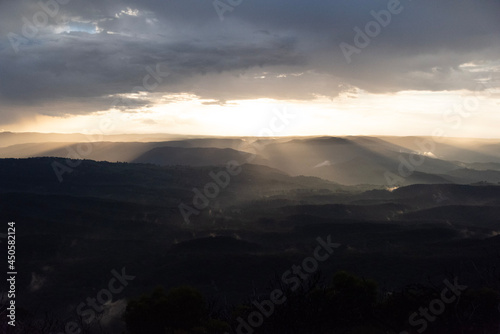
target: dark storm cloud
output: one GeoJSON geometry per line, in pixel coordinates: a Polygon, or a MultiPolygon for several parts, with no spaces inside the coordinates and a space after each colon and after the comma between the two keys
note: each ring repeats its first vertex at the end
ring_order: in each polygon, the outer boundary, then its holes
{"type": "MultiPolygon", "coordinates": [[[[378,93],[396,92],[402,90],[434,90],[475,89],[477,79],[488,78],[500,54],[500,1],[401,0],[398,13],[392,15],[391,22],[369,41],[369,45],[350,55],[350,64],[339,46],[343,42],[356,47],[354,27],[364,30],[367,23],[374,20],[371,11],[387,10],[391,1],[369,0],[350,1],[324,0],[242,0],[241,4],[224,13],[224,21],[220,20],[212,1],[127,0],[123,1],[65,0],[54,8],[55,0],[43,0],[54,13],[27,38],[23,37],[27,21],[33,22],[34,15],[40,19],[43,11],[38,1],[24,1],[15,2],[0,1],[0,118],[14,120],[13,111],[22,116],[22,110],[32,110],[41,105],[44,114],[84,113],[109,109],[117,94],[127,94],[139,90],[165,94],[188,92],[222,104],[231,99],[266,97],[282,99],[311,99],[319,95],[334,97],[347,85],[378,93]],[[145,77],[159,64],[169,74],[156,83],[147,78],[150,90],[144,87],[145,77]],[[82,103],[81,108],[66,109],[56,108],[59,101],[64,105],[82,103]],[[18,53],[14,52],[11,43],[14,35],[18,44],[18,53]]],[[[153,104],[147,97],[124,104],[132,109],[153,104]]]]}

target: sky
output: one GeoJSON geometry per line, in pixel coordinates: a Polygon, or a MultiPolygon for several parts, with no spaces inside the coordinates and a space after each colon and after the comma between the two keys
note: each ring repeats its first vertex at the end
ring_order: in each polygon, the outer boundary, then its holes
{"type": "Polygon", "coordinates": [[[0,0],[0,131],[28,132],[93,133],[161,133],[234,136],[335,135],[433,135],[497,138],[500,117],[500,0],[143,0],[0,0]]]}

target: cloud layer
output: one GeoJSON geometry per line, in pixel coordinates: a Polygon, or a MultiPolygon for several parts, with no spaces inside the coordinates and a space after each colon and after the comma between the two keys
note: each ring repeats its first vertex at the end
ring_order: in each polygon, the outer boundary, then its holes
{"type": "Polygon", "coordinates": [[[7,124],[37,113],[58,116],[89,113],[116,108],[132,112],[141,107],[152,105],[159,96],[186,92],[222,105],[227,100],[262,98],[312,100],[319,96],[336,97],[344,93],[347,87],[377,93],[394,93],[406,90],[441,91],[468,89],[475,90],[479,81],[489,81],[491,85],[497,85],[500,66],[500,5],[500,1],[402,0],[399,4],[394,0],[332,0],[220,1],[239,5],[226,7],[222,21],[212,1],[118,0],[56,0],[0,2],[0,123],[7,124]],[[366,30],[368,24],[376,19],[373,13],[383,16],[391,5],[399,10],[375,31],[366,30]],[[357,48],[348,62],[340,46],[342,42],[357,48]],[[357,41],[355,28],[359,28],[366,35],[357,41]],[[128,94],[148,91],[137,100],[128,94]]]}

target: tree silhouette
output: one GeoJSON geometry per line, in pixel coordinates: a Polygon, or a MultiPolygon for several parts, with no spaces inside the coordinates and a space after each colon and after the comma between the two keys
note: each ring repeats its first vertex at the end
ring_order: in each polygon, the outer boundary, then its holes
{"type": "Polygon", "coordinates": [[[167,294],[162,287],[155,288],[152,293],[143,295],[136,299],[129,300],[124,317],[128,331],[132,334],[171,334],[204,333],[220,333],[228,329],[227,324],[216,319],[210,319],[206,302],[202,294],[194,288],[187,286],[181,286],[170,290],[167,294]]]}

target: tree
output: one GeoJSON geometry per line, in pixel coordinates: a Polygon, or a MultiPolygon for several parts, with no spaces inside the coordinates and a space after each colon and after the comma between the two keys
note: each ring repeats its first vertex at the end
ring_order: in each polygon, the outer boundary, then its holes
{"type": "Polygon", "coordinates": [[[131,334],[163,334],[181,330],[188,333],[197,327],[202,326],[208,315],[206,303],[202,294],[197,290],[188,286],[183,286],[172,289],[166,294],[162,287],[157,288],[149,295],[145,294],[136,299],[130,300],[127,306],[126,311],[124,316],[127,328],[131,334]]]}

